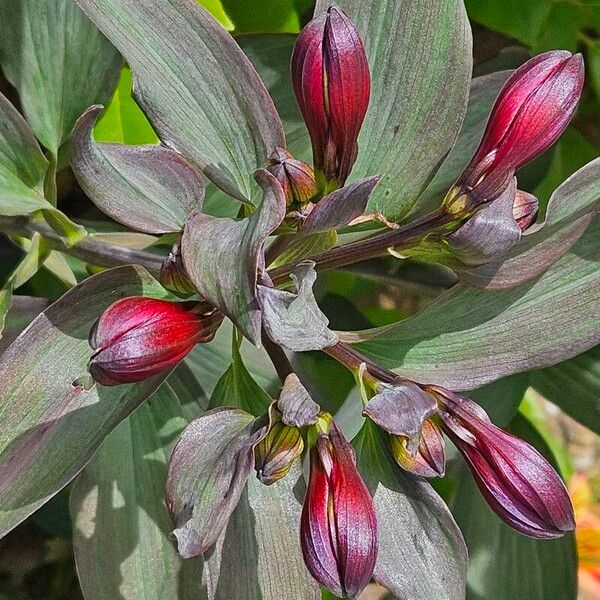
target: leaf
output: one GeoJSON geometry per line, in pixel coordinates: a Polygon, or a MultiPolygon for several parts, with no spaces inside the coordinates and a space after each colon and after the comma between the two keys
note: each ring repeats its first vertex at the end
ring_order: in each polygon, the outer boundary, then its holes
{"type": "Polygon", "coordinates": [[[151,144],[158,143],[158,138],[145,116],[131,95],[132,89],[132,72],[126,65],[122,70],[117,88],[106,108],[96,123],[94,129],[94,136],[97,142],[114,142],[132,145],[151,144]]]}
{"type": "Polygon", "coordinates": [[[202,559],[183,561],[169,538],[172,522],[163,501],[168,459],[173,443],[187,422],[183,401],[196,399],[180,398],[165,382],[151,399],[120,424],[106,439],[90,463],[77,478],[71,497],[71,512],[74,525],[74,549],[80,583],[86,598],[97,600],[163,600],[167,598],[186,600],[207,598],[201,582],[202,559]]]}
{"type": "Polygon", "coordinates": [[[315,255],[326,251],[335,246],[338,240],[338,236],[335,230],[328,230],[330,231],[312,233],[304,235],[289,234],[291,239],[290,243],[287,246],[269,265],[270,269],[290,263],[296,264],[302,261],[306,257],[315,255]]]}
{"type": "Polygon", "coordinates": [[[263,485],[255,477],[251,477],[212,555],[207,559],[206,572],[211,600],[225,600],[244,598],[255,600],[320,600],[321,594],[317,584],[308,573],[302,558],[298,536],[301,508],[298,496],[303,497],[305,490],[300,466],[297,460],[287,476],[270,486],[263,485]]]}
{"type": "Polygon", "coordinates": [[[85,16],[72,0],[22,0],[16,3],[3,1],[0,5],[0,37],[1,43],[0,63],[7,78],[18,91],[26,119],[42,144],[56,157],[60,147],[66,140],[76,120],[89,105],[108,101],[117,82],[122,63],[119,53],[85,16]]]}
{"type": "Polygon", "coordinates": [[[232,342],[231,363],[225,372],[218,381],[211,396],[210,406],[214,408],[226,406],[239,408],[256,416],[264,414],[273,400],[254,379],[244,364],[240,351],[237,335],[233,332],[232,342]]]}
{"type": "MultiPolygon", "coordinates": [[[[557,540],[536,540],[522,535],[512,530],[499,519],[486,504],[470,475],[465,468],[453,505],[453,513],[464,535],[469,552],[469,562],[467,600],[513,600],[520,597],[529,600],[575,600],[577,596],[577,559],[574,538],[572,532],[557,540]]],[[[549,451],[537,432],[521,417],[516,417],[511,428],[512,432],[534,445],[550,460],[549,451]]]]}
{"type": "Polygon", "coordinates": [[[600,203],[600,159],[596,159],[582,168],[568,179],[552,194],[547,211],[547,216],[544,222],[533,226],[524,233],[520,242],[499,259],[471,270],[464,271],[460,276],[469,284],[492,289],[499,289],[516,286],[538,276],[547,269],[569,249],[586,230],[599,211],[600,203]]]}
{"type": "Polygon", "coordinates": [[[253,416],[244,411],[232,408],[214,408],[189,424],[177,442],[170,460],[166,491],[166,503],[175,523],[176,528],[173,532],[177,539],[179,553],[185,558],[197,556],[207,551],[218,539],[239,500],[247,480],[254,466],[254,447],[264,432],[264,428],[256,430],[253,416]]]}
{"type": "Polygon", "coordinates": [[[578,422],[600,435],[600,345],[588,351],[567,361],[545,369],[533,372],[530,377],[531,385],[541,394],[578,422]]]}
{"type": "Polygon", "coordinates": [[[181,246],[184,263],[191,280],[202,296],[232,319],[245,336],[256,345],[260,345],[261,315],[256,296],[256,284],[259,273],[264,267],[262,253],[265,239],[281,222],[285,215],[285,200],[280,184],[267,170],[257,170],[256,178],[263,191],[263,200],[252,216],[239,220],[216,217],[199,213],[194,214],[186,223],[181,246]]]}
{"type": "Polygon", "coordinates": [[[481,139],[491,111],[492,106],[502,86],[512,71],[502,71],[474,78],[471,82],[468,106],[460,132],[456,141],[433,178],[415,205],[412,216],[420,216],[438,207],[441,203],[443,197],[467,165],[474,153],[481,139]]]}
{"type": "Polygon", "coordinates": [[[298,352],[313,350],[319,350],[337,343],[338,336],[327,327],[329,322],[327,318],[320,309],[314,297],[312,289],[317,277],[313,262],[305,262],[297,265],[290,276],[294,282],[295,293],[259,285],[258,294],[262,310],[263,326],[270,339],[277,344],[289,350],[298,352]]]}
{"type": "MultiPolygon", "coordinates": [[[[372,87],[370,105],[358,139],[359,153],[349,181],[354,181],[380,173],[383,177],[370,199],[368,212],[379,212],[389,219],[394,220],[406,215],[455,141],[466,109],[472,65],[471,54],[471,33],[462,0],[437,1],[383,0],[376,2],[366,2],[359,0],[342,0],[337,3],[355,23],[365,44],[372,77],[372,87]]],[[[324,13],[331,4],[330,0],[318,0],[316,14],[324,13]]]]}
{"type": "Polygon", "coordinates": [[[235,33],[250,32],[280,32],[297,33],[300,28],[300,22],[294,6],[293,0],[262,0],[259,5],[255,0],[222,0],[224,8],[235,26],[235,33]]]}
{"type": "Polygon", "coordinates": [[[308,215],[300,230],[301,235],[325,231],[342,227],[348,224],[355,219],[363,215],[374,188],[380,180],[380,176],[373,176],[349,185],[334,191],[320,200],[308,215]]]}
{"type": "Polygon", "coordinates": [[[461,283],[443,294],[418,315],[387,327],[343,337],[347,341],[367,339],[359,348],[377,362],[415,381],[438,384],[453,389],[465,390],[474,388],[508,375],[558,363],[598,344],[600,333],[597,326],[597,308],[600,301],[599,271],[597,262],[600,258],[597,240],[600,233],[600,220],[596,219],[571,250],[555,263],[541,277],[512,289],[493,291],[470,289],[461,283]],[[560,335],[549,335],[548,326],[556,328],[560,335]]]}
{"type": "Polygon", "coordinates": [[[69,482],[84,467],[107,434],[154,391],[164,376],[158,376],[141,384],[120,386],[112,388],[94,385],[87,389],[87,364],[92,352],[87,339],[92,324],[110,304],[122,297],[140,295],[165,297],[164,289],[142,269],[137,267],[123,267],[107,271],[88,279],[66,294],[37,317],[0,357],[0,416],[3,426],[0,432],[0,534],[4,534],[32,513],[69,482]]]}
{"type": "Polygon", "coordinates": [[[218,186],[239,199],[251,199],[253,189],[251,175],[257,168],[267,164],[267,157],[279,146],[285,146],[283,130],[277,113],[267,92],[251,64],[227,32],[203,8],[191,1],[165,0],[76,0],[79,4],[122,53],[133,71],[135,96],[163,142],[176,150],[198,167],[218,186]]]}
{"type": "Polygon", "coordinates": [[[306,427],[316,423],[320,410],[319,405],[313,401],[308,392],[295,373],[290,373],[286,378],[279,398],[276,405],[282,414],[282,422],[289,426],[306,427]]]}
{"type": "Polygon", "coordinates": [[[84,191],[99,208],[118,222],[146,233],[164,233],[180,231],[190,214],[201,209],[204,193],[204,184],[188,162],[172,150],[157,145],[134,146],[112,143],[97,143],[93,137],[94,125],[103,107],[95,106],[87,110],[76,123],[71,140],[71,153],[73,169],[79,183],[84,191]]]}
{"type": "Polygon", "coordinates": [[[0,215],[10,216],[25,215],[40,209],[47,208],[51,206],[44,198],[43,186],[46,173],[49,165],[27,123],[5,96],[0,94],[0,215]]]}
{"type": "Polygon", "coordinates": [[[467,556],[462,536],[447,507],[427,482],[409,476],[394,463],[384,433],[368,420],[353,443],[356,448],[358,468],[372,493],[378,520],[379,550],[373,579],[389,590],[394,596],[416,600],[464,600],[467,556]]]}

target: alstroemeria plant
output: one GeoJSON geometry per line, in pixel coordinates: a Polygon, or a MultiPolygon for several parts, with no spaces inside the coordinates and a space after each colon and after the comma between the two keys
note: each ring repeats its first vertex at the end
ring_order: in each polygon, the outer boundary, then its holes
{"type": "Polygon", "coordinates": [[[121,53],[133,73],[135,98],[159,140],[141,145],[99,140],[103,94],[92,94],[77,111],[69,141],[71,167],[81,189],[111,220],[112,233],[86,231],[61,213],[52,194],[62,153],[49,145],[24,101],[26,120],[1,96],[0,189],[9,199],[25,195],[31,211],[0,203],[0,226],[30,253],[0,297],[0,324],[12,293],[36,261],[58,270],[58,252],[103,271],[80,283],[39,316],[0,357],[0,409],[7,420],[0,434],[0,519],[8,531],[85,469],[76,482],[71,503],[76,533],[75,553],[86,598],[105,600],[114,591],[94,569],[118,547],[136,554],[136,576],[120,570],[126,600],[147,584],[153,598],[320,598],[322,588],[342,598],[357,598],[373,580],[399,598],[462,600],[467,586],[467,551],[453,516],[427,480],[451,481],[443,497],[450,502],[461,467],[446,438],[457,448],[488,506],[510,529],[536,540],[561,538],[575,527],[571,500],[558,472],[534,445],[499,426],[465,392],[506,377],[561,362],[595,345],[600,335],[597,318],[598,272],[590,268],[600,183],[600,162],[591,162],[558,188],[547,206],[519,186],[520,169],[554,145],[574,116],[584,85],[583,57],[555,50],[531,58],[512,73],[475,80],[469,108],[470,33],[461,2],[318,2],[314,17],[297,36],[241,36],[236,40],[193,0],[76,0],[110,51],[121,53]],[[357,332],[349,310],[336,315],[345,332],[330,329],[326,270],[379,281],[383,265],[413,257],[452,287],[415,317],[357,332]],[[102,504],[108,480],[113,505],[132,510],[145,485],[155,495],[140,501],[140,511],[111,539],[102,504]],[[127,481],[136,497],[118,500],[120,466],[121,451],[132,452],[127,481]],[[451,267],[462,281],[457,283],[440,264],[451,267]],[[124,545],[137,529],[141,543],[124,545]],[[110,431],[128,417],[131,428],[110,431]],[[456,143],[465,110],[470,115],[456,143]],[[471,113],[487,114],[475,124],[471,113]]]}

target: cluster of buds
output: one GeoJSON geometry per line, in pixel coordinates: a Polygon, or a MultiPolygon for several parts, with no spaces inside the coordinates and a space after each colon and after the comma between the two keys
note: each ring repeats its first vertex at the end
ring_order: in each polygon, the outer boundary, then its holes
{"type": "Polygon", "coordinates": [[[268,169],[276,178],[282,187],[288,208],[292,210],[300,210],[318,193],[313,170],[306,162],[294,158],[288,151],[282,148],[277,148],[270,158],[270,164],[268,169]]]}
{"type": "Polygon", "coordinates": [[[114,303],[105,311],[92,328],[89,338],[90,345],[94,351],[88,366],[89,372],[98,383],[108,386],[141,381],[172,368],[188,354],[196,344],[211,341],[223,319],[222,314],[203,303],[193,302],[173,302],[143,297],[128,297],[114,303]]]}
{"type": "MultiPolygon", "coordinates": [[[[499,197],[510,184],[516,171],[554,144],[571,120],[580,97],[584,81],[583,58],[565,51],[550,51],[535,57],[517,69],[505,83],[494,105],[482,140],[471,161],[448,193],[444,201],[445,208],[457,217],[468,216],[479,206],[492,201],[499,197]]],[[[520,205],[515,208],[517,218],[522,209],[520,205]]],[[[528,214],[536,213],[529,209],[528,214]]]]}
{"type": "Polygon", "coordinates": [[[358,148],[357,140],[368,106],[370,95],[370,74],[366,54],[360,37],[352,21],[339,8],[331,7],[326,14],[310,22],[299,35],[292,56],[292,79],[295,94],[311,138],[315,171],[320,190],[324,192],[343,186],[357,158],[358,148]]]}

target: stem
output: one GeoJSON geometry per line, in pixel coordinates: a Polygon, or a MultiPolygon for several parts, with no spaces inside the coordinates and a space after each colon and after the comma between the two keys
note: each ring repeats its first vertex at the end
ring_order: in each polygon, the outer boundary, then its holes
{"type": "Polygon", "coordinates": [[[293,369],[285,353],[281,347],[273,342],[268,336],[264,330],[262,332],[262,342],[266,352],[269,356],[282,383],[283,383],[289,374],[293,373],[293,369]]]}
{"type": "MultiPolygon", "coordinates": [[[[322,270],[345,266],[368,259],[384,255],[390,247],[401,249],[409,247],[426,235],[454,221],[455,217],[442,210],[438,209],[405,226],[389,232],[356,242],[340,246],[318,255],[303,260],[314,260],[316,270],[322,270]]],[[[271,270],[269,274],[274,284],[283,283],[297,263],[290,263],[271,270]]]]}
{"type": "Polygon", "coordinates": [[[86,236],[71,246],[67,245],[61,237],[50,227],[42,221],[20,223],[16,220],[3,228],[8,234],[16,234],[31,237],[36,233],[40,234],[51,248],[58,251],[70,254],[83,261],[94,265],[106,268],[135,264],[145,267],[153,276],[158,277],[160,273],[163,257],[148,252],[130,249],[101,242],[90,236],[86,236]]]}
{"type": "Polygon", "coordinates": [[[365,356],[344,342],[339,342],[334,345],[323,349],[324,352],[345,366],[350,370],[357,371],[361,364],[365,364],[369,373],[378,380],[387,383],[396,383],[403,378],[394,373],[381,367],[365,356]]]}

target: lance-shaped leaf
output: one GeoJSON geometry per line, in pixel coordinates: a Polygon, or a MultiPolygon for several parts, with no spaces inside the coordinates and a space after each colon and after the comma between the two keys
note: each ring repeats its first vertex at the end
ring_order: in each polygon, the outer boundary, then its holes
{"type": "Polygon", "coordinates": [[[122,63],[119,53],[88,19],[72,0],[23,0],[18,2],[1,2],[0,7],[0,60],[4,73],[17,90],[28,122],[40,141],[55,157],[59,148],[66,140],[76,120],[89,105],[108,101],[117,83],[122,63]]]}
{"type": "Polygon", "coordinates": [[[279,398],[277,402],[278,409],[282,412],[282,421],[287,425],[301,428],[316,423],[320,408],[318,404],[314,402],[296,374],[291,372],[286,378],[279,398]]]}
{"type": "Polygon", "coordinates": [[[165,297],[165,290],[141,268],[123,267],[105,272],[88,279],[66,294],[36,318],[0,357],[0,414],[3,424],[0,435],[0,533],[4,534],[32,513],[63,487],[84,467],[107,434],[154,391],[165,376],[155,377],[143,383],[112,388],[92,385],[86,368],[92,352],[88,342],[88,334],[94,322],[111,303],[123,297],[138,295],[165,297]]]}
{"type": "Polygon", "coordinates": [[[442,295],[418,315],[390,326],[344,337],[348,341],[367,340],[360,349],[381,364],[417,381],[442,385],[451,389],[472,389],[511,374],[555,364],[589,349],[600,342],[600,332],[598,328],[598,306],[600,302],[600,271],[598,267],[600,252],[597,241],[600,234],[600,220],[596,219],[571,249],[536,280],[524,283],[513,289],[489,291],[469,288],[461,283],[442,295]],[[558,335],[548,335],[549,324],[556,328],[558,335]]]}
{"type": "MultiPolygon", "coordinates": [[[[187,412],[198,412],[197,398],[177,394],[168,383],[164,383],[151,399],[117,427],[108,437],[75,482],[69,503],[74,527],[74,551],[80,583],[86,598],[97,600],[164,600],[171,597],[180,600],[201,600],[207,598],[200,576],[203,565],[201,559],[184,561],[178,554],[170,536],[172,522],[164,503],[164,487],[167,476],[167,465],[172,445],[187,422],[187,412]]],[[[176,370],[169,380],[178,375],[176,370]]]]}
{"type": "Polygon", "coordinates": [[[362,413],[389,433],[406,437],[408,441],[408,448],[411,452],[416,451],[419,444],[424,421],[437,411],[437,403],[434,397],[421,389],[418,385],[411,382],[401,382],[389,388],[385,389],[370,399],[362,413]]]}
{"type": "Polygon", "coordinates": [[[353,220],[363,215],[370,197],[381,176],[373,176],[346,186],[331,193],[320,200],[309,214],[303,224],[300,233],[307,234],[325,231],[342,227],[349,224],[353,220]]]}
{"type": "Polygon", "coordinates": [[[285,147],[283,129],[269,94],[249,61],[228,33],[198,3],[187,0],[76,0],[80,6],[123,54],[133,71],[135,95],[162,141],[175,149],[203,171],[217,185],[237,197],[251,199],[253,186],[251,175],[257,168],[267,164],[267,159],[278,146],[285,147]]]}
{"type": "Polygon", "coordinates": [[[484,264],[503,254],[521,240],[521,230],[513,215],[513,205],[515,201],[516,187],[516,179],[514,179],[501,196],[488,205],[478,211],[470,218],[455,232],[447,237],[447,242],[452,249],[452,253],[463,265],[477,265],[484,264]]]}
{"type": "Polygon", "coordinates": [[[499,289],[516,286],[541,274],[566,252],[586,230],[599,211],[600,191],[600,159],[596,159],[583,167],[565,181],[552,195],[547,208],[547,216],[544,222],[533,226],[525,232],[520,243],[516,245],[504,256],[495,261],[461,273],[461,277],[470,284],[491,289],[499,289]]]}
{"type": "Polygon", "coordinates": [[[170,461],[166,492],[167,506],[174,520],[176,528],[173,532],[177,538],[179,553],[185,558],[203,554],[217,541],[238,501],[254,465],[254,446],[265,433],[265,427],[257,428],[253,416],[239,409],[217,408],[209,411],[191,423],[184,431],[173,451],[170,461]]]}
{"type": "Polygon", "coordinates": [[[378,519],[379,549],[373,578],[397,597],[415,600],[464,600],[467,553],[461,533],[445,504],[428,483],[408,475],[392,460],[385,434],[368,421],[354,441],[359,469],[372,493],[378,519]]]}
{"type": "Polygon", "coordinates": [[[74,172],[83,190],[101,210],[117,221],[137,230],[149,233],[162,233],[180,231],[190,214],[201,209],[204,193],[204,184],[190,165],[178,154],[172,150],[155,145],[131,146],[113,143],[97,143],[93,137],[93,127],[103,107],[95,106],[87,110],[78,121],[71,137],[71,155],[74,172]]]}
{"type": "Polygon", "coordinates": [[[4,95],[0,94],[0,190],[0,215],[10,216],[25,215],[39,209],[50,208],[50,204],[44,199],[43,188],[44,178],[48,167],[48,163],[26,121],[4,95]]]}
{"type": "Polygon", "coordinates": [[[298,264],[291,275],[296,289],[296,293],[289,292],[259,285],[258,292],[263,314],[263,325],[270,338],[277,344],[287,349],[298,352],[312,350],[318,350],[334,344],[338,341],[337,335],[328,328],[329,321],[317,305],[312,289],[317,276],[313,263],[308,261],[298,264]]]}
{"type": "MultiPolygon", "coordinates": [[[[358,139],[359,154],[349,181],[354,181],[381,172],[383,177],[370,199],[368,212],[380,212],[390,219],[401,217],[408,212],[456,138],[466,108],[471,70],[471,33],[462,0],[437,1],[383,0],[376,2],[365,2],[361,0],[340,0],[337,4],[355,24],[364,42],[370,68],[373,74],[370,105],[358,139]],[[422,48],[427,48],[425,60],[422,48]]],[[[331,0],[318,0],[316,14],[323,14],[331,4],[331,0]]]]}
{"type": "Polygon", "coordinates": [[[265,239],[281,222],[285,215],[285,199],[280,184],[268,171],[261,169],[256,172],[256,179],[263,191],[263,199],[260,205],[250,217],[239,220],[215,217],[200,213],[194,214],[186,223],[181,246],[184,263],[190,278],[201,295],[231,318],[245,335],[257,346],[260,342],[261,315],[256,295],[257,277],[264,267],[263,247],[265,239]]]}
{"type": "Polygon", "coordinates": [[[211,600],[230,600],[234,598],[248,598],[249,590],[253,592],[252,598],[287,600],[321,600],[321,593],[318,585],[308,572],[303,561],[298,538],[301,508],[299,500],[303,495],[305,487],[303,482],[300,463],[296,461],[287,476],[270,486],[264,485],[251,476],[225,529],[205,565],[205,575],[211,600]]]}

